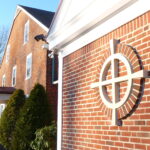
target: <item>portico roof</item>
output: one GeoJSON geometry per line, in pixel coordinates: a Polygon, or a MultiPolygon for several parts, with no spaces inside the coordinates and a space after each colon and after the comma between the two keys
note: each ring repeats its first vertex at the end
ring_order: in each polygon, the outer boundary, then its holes
{"type": "Polygon", "coordinates": [[[7,103],[7,102],[9,99],[11,95],[15,90],[15,88],[11,87],[0,87],[0,104],[7,103]]]}
{"type": "Polygon", "coordinates": [[[13,87],[0,87],[0,94],[12,94],[15,90],[15,88],[13,87]]]}

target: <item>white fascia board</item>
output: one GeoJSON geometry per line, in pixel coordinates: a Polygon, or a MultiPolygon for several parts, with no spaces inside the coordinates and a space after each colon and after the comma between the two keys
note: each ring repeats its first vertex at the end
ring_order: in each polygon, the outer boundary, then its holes
{"type": "Polygon", "coordinates": [[[62,88],[63,84],[62,86],[63,78],[63,61],[62,54],[60,51],[58,54],[58,61],[59,59],[58,63],[59,65],[58,70],[59,68],[58,73],[58,99],[57,114],[57,150],[61,150],[62,140],[62,108],[63,110],[62,106],[63,102],[62,101],[62,88]]]}
{"type": "Polygon", "coordinates": [[[89,24],[87,24],[83,27],[79,28],[79,30],[76,30],[75,26],[66,27],[68,28],[65,32],[65,34],[60,33],[60,35],[58,34],[55,38],[54,35],[51,36],[47,39],[49,43],[49,49],[52,49],[56,47],[61,49],[62,51],[63,49],[63,57],[67,56],[68,55],[78,49],[105,35],[110,32],[124,24],[141,15],[149,10],[149,1],[147,0],[123,0],[113,7],[94,20],[89,24]],[[53,39],[50,38],[53,37],[53,39]]]}
{"type": "Polygon", "coordinates": [[[47,32],[48,32],[49,29],[38,20],[29,13],[23,8],[20,6],[16,6],[18,7],[16,8],[21,10],[26,14],[34,21],[47,32]]]}
{"type": "Polygon", "coordinates": [[[64,57],[79,49],[84,46],[101,37],[116,29],[121,26],[125,24],[139,16],[150,10],[148,2],[149,4],[148,0],[146,0],[148,3],[143,3],[142,4],[142,0],[129,7],[123,11],[122,11],[114,16],[103,23],[97,26],[91,30],[87,33],[82,36],[82,35],[71,43],[64,47],[63,50],[63,57],[64,57]]]}
{"type": "Polygon", "coordinates": [[[48,39],[47,39],[50,44],[50,49],[53,45],[54,48],[55,46],[58,47],[64,45],[80,35],[82,34],[80,33],[85,33],[94,26],[101,22],[101,24],[105,21],[111,18],[111,17],[119,12],[119,10],[121,11],[126,7],[128,7],[137,0],[123,0],[119,2],[113,6],[108,7],[104,9],[103,7],[103,9],[100,7],[98,6],[102,3],[98,0],[94,0],[94,1],[78,14],[69,21],[56,32],[51,34],[52,35],[48,35],[48,39]]]}

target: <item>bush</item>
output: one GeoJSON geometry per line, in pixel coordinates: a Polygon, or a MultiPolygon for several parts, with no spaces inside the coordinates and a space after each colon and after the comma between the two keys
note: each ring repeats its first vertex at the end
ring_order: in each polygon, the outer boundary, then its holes
{"type": "Polygon", "coordinates": [[[12,142],[12,138],[14,129],[16,124],[16,122],[18,119],[20,111],[24,104],[25,100],[25,96],[23,90],[16,90],[12,95],[9,100],[7,105],[0,119],[0,143],[8,150],[10,150],[10,146],[12,142]]]}
{"type": "Polygon", "coordinates": [[[56,125],[53,121],[52,125],[45,127],[41,129],[38,129],[35,133],[36,137],[34,141],[32,142],[31,143],[31,148],[35,150],[55,150],[56,148],[56,134],[57,132],[56,125]]]}
{"type": "Polygon", "coordinates": [[[12,147],[13,150],[31,150],[30,144],[35,138],[35,134],[34,134],[36,130],[50,124],[50,116],[48,103],[47,96],[45,90],[43,86],[39,84],[36,84],[34,88],[31,92],[29,97],[26,101],[24,106],[20,114],[20,118],[18,120],[16,124],[16,128],[15,128],[13,140],[12,147]]]}

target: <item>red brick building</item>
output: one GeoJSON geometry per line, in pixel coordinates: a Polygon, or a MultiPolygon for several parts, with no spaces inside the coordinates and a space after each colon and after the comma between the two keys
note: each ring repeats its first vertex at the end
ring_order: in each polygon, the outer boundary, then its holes
{"type": "Polygon", "coordinates": [[[150,63],[150,9],[148,0],[109,0],[101,1],[97,0],[75,1],[68,1],[62,0],[58,10],[54,18],[53,24],[51,25],[47,40],[49,43],[49,49],[54,53],[58,53],[59,62],[58,99],[58,135],[57,150],[97,150],[101,149],[110,150],[136,150],[141,149],[146,150],[150,150],[150,81],[149,77],[150,63]]]}
{"type": "Polygon", "coordinates": [[[42,46],[45,42],[41,40],[36,42],[35,37],[38,35],[46,35],[49,27],[53,18],[54,14],[53,12],[22,6],[17,6],[15,16],[12,25],[6,49],[3,58],[0,70],[0,85],[3,87],[13,87],[17,89],[23,89],[26,95],[28,96],[35,83],[39,83],[43,85],[48,92],[49,98],[50,103],[52,104],[56,115],[57,93],[57,85],[52,85],[52,64],[51,60],[48,56],[48,51],[43,49],[42,46]]]}

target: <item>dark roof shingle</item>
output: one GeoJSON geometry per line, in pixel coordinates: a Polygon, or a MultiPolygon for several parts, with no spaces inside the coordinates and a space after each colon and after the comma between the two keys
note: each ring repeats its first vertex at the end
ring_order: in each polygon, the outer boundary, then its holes
{"type": "Polygon", "coordinates": [[[18,5],[24,9],[30,14],[44,25],[49,28],[52,21],[53,17],[55,13],[53,12],[48,11],[34,8],[29,7],[20,5],[18,5]]]}

